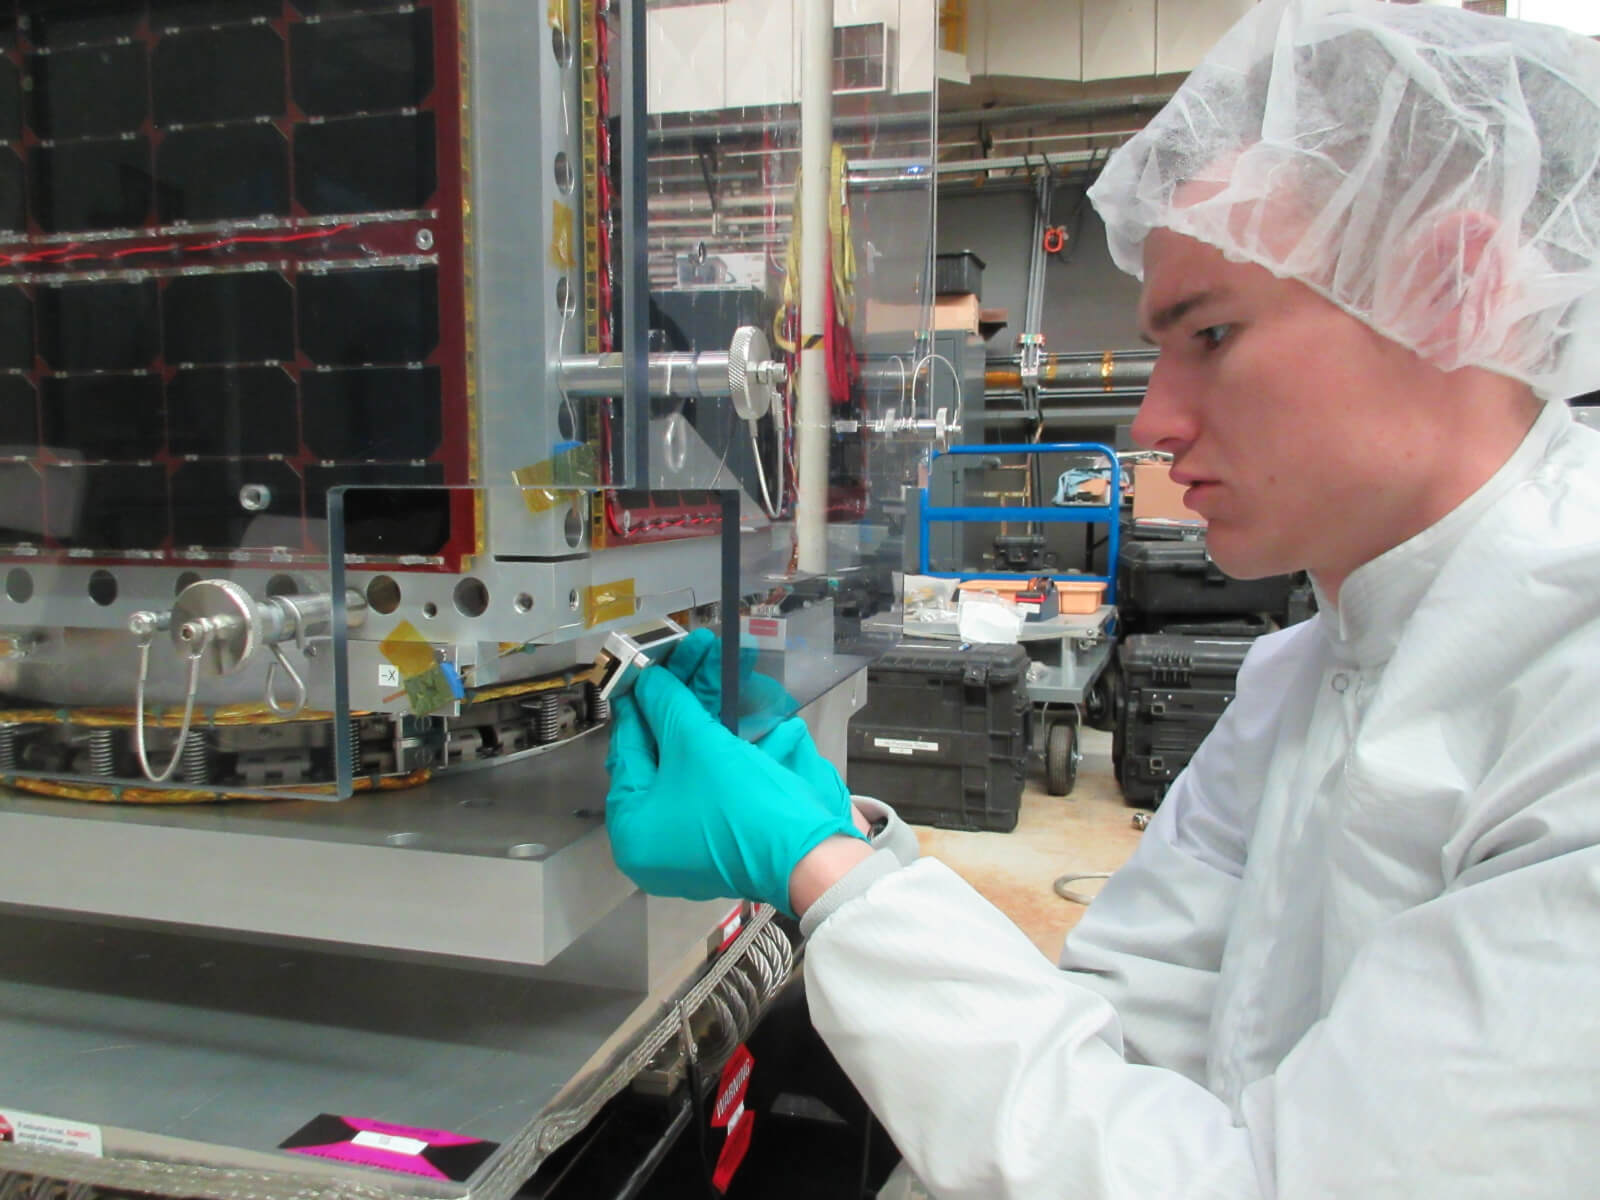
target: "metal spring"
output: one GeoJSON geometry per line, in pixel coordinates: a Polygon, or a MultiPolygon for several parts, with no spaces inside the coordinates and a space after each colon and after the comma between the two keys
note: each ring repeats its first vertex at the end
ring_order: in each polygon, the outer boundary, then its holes
{"type": "Polygon", "coordinates": [[[114,731],[110,729],[97,729],[91,732],[89,741],[90,773],[97,776],[111,776],[115,774],[115,748],[114,731]]]}
{"type": "Polygon", "coordinates": [[[0,770],[14,770],[16,763],[16,726],[12,724],[0,724],[0,770]]]}
{"type": "Polygon", "coordinates": [[[538,743],[545,744],[556,742],[560,738],[562,705],[559,695],[553,691],[539,696],[535,716],[535,738],[538,743]]]}
{"type": "Polygon", "coordinates": [[[588,708],[591,724],[599,725],[609,721],[611,714],[611,705],[609,699],[601,694],[600,686],[590,681],[585,687],[588,708]]]}
{"type": "Polygon", "coordinates": [[[204,785],[211,783],[212,767],[212,747],[210,737],[203,731],[191,729],[185,737],[180,763],[181,780],[188,785],[204,785]]]}
{"type": "Polygon", "coordinates": [[[361,774],[362,768],[362,738],[361,719],[354,717],[348,719],[347,738],[351,766],[352,776],[361,774]]]}

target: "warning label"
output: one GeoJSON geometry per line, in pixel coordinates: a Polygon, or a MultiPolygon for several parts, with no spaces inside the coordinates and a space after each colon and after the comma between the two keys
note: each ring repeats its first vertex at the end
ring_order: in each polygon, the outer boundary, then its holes
{"type": "Polygon", "coordinates": [[[12,1143],[20,1146],[101,1157],[103,1153],[101,1131],[97,1126],[8,1109],[0,1108],[0,1142],[12,1143]]]}
{"type": "Polygon", "coordinates": [[[938,752],[941,748],[940,743],[920,740],[874,737],[873,744],[876,748],[888,750],[891,754],[912,755],[918,752],[938,752]]]}

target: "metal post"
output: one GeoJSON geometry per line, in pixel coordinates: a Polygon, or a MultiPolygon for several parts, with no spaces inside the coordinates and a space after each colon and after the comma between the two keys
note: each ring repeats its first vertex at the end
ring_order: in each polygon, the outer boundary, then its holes
{"type": "Polygon", "coordinates": [[[825,347],[825,293],[830,286],[829,217],[832,142],[833,0],[802,0],[801,156],[800,337],[801,353],[796,418],[798,472],[796,508],[797,565],[802,572],[823,573],[827,567],[827,497],[830,418],[825,347]]]}
{"type": "Polygon", "coordinates": [[[646,126],[647,122],[647,49],[645,0],[620,0],[621,143],[623,296],[621,349],[624,360],[623,414],[627,427],[624,437],[630,451],[626,465],[633,487],[649,488],[649,425],[648,342],[649,302],[646,126]]]}

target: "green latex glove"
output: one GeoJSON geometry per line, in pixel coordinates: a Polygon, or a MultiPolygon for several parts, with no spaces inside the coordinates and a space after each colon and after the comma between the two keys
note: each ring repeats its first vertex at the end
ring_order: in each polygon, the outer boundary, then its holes
{"type": "MultiPolygon", "coordinates": [[[[836,769],[818,751],[804,722],[793,715],[799,709],[796,701],[777,680],[755,671],[757,651],[743,646],[739,652],[738,724],[740,737],[754,742],[781,764],[798,773],[825,796],[837,797],[845,818],[850,818],[849,791],[836,769]]],[[[721,719],[721,639],[708,628],[698,628],[676,644],[662,664],[688,686],[695,697],[714,719],[721,719]]]]}
{"type": "Polygon", "coordinates": [[[726,896],[762,900],[790,915],[789,878],[800,859],[826,838],[838,834],[860,838],[850,818],[848,796],[823,793],[799,773],[724,729],[683,682],[668,670],[643,669],[630,694],[614,703],[608,764],[612,784],[607,800],[607,825],[617,866],[646,892],[697,900],[726,896]]]}

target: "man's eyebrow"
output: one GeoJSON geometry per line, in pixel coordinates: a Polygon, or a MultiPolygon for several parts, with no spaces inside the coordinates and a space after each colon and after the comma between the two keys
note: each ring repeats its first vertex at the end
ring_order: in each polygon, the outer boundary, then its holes
{"type": "Polygon", "coordinates": [[[1164,332],[1182,319],[1192,311],[1221,297],[1222,293],[1215,290],[1207,290],[1185,296],[1155,312],[1150,319],[1146,330],[1142,330],[1140,336],[1143,341],[1154,344],[1155,336],[1164,332]]]}

